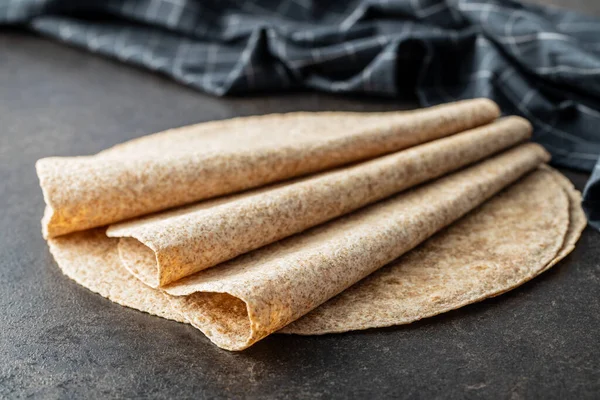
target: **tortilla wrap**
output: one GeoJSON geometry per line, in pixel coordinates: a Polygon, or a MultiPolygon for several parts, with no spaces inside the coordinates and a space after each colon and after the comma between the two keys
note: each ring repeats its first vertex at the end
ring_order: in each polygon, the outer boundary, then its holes
{"type": "MultiPolygon", "coordinates": [[[[358,281],[412,248],[437,231],[467,213],[507,185],[548,159],[547,153],[535,144],[527,144],[508,151],[472,167],[290,238],[265,247],[209,270],[198,273],[165,288],[176,310],[219,346],[231,350],[241,350],[305,314],[358,281]]],[[[139,299],[140,282],[127,280],[116,256],[116,241],[103,236],[102,231],[95,230],[49,240],[52,253],[65,273],[88,287],[116,301],[153,313],[168,317],[168,308],[163,302],[160,310],[156,306],[159,302],[139,299]],[[96,279],[87,279],[84,265],[97,268],[121,270],[121,281],[116,277],[104,286],[95,284],[96,279]],[[82,243],[89,243],[102,240],[110,250],[91,256],[82,243]],[[128,286],[133,282],[137,283],[137,288],[128,286]]],[[[145,292],[161,296],[160,292],[144,286],[145,292]]]]}
{"type": "Polygon", "coordinates": [[[108,224],[205,199],[236,192],[386,154],[485,124],[498,117],[499,110],[496,104],[486,99],[475,99],[409,112],[368,113],[296,113],[238,118],[183,127],[133,140],[91,156],[75,157],[52,157],[38,160],[36,167],[46,204],[46,210],[42,221],[44,238],[52,237],[108,224]]]}
{"type": "Polygon", "coordinates": [[[487,125],[365,162],[291,182],[214,200],[113,225],[107,231],[107,236],[124,238],[119,241],[119,253],[126,268],[139,279],[153,287],[164,286],[197,272],[216,265],[248,252],[348,213],[366,205],[390,196],[408,188],[473,163],[528,138],[531,132],[531,125],[520,117],[508,117],[487,125]]]}
{"type": "Polygon", "coordinates": [[[549,268],[570,253],[586,224],[586,220],[580,206],[580,195],[562,175],[545,167],[530,175],[506,191],[500,194],[460,221],[434,236],[423,244],[284,328],[281,332],[309,335],[340,332],[405,324],[448,311],[506,292],[528,281],[549,268]]]}
{"type": "Polygon", "coordinates": [[[61,236],[48,240],[50,250],[62,272],[79,284],[100,295],[107,298],[116,303],[168,319],[185,322],[185,318],[171,307],[169,300],[159,291],[151,288],[140,281],[123,268],[118,253],[118,239],[106,237],[104,228],[96,228],[61,236]]]}
{"type": "MultiPolygon", "coordinates": [[[[466,216],[446,230],[437,234],[416,248],[317,308],[310,313],[280,330],[279,333],[321,334],[405,324],[442,313],[465,305],[504,293],[544,272],[568,255],[572,250],[586,224],[585,216],[580,206],[581,195],[563,175],[553,169],[543,166],[466,216]],[[553,248],[545,248],[543,253],[533,252],[525,255],[523,260],[530,268],[507,269],[506,272],[515,274],[504,283],[487,273],[481,274],[482,268],[472,268],[473,265],[502,267],[507,255],[505,251],[498,253],[496,243],[488,240],[481,242],[481,235],[499,238],[506,244],[500,248],[508,250],[520,240],[513,235],[498,235],[498,220],[502,221],[504,228],[547,219],[554,215],[561,215],[562,225],[568,226],[561,248],[550,262],[544,265],[543,260],[553,248]],[[468,248],[477,243],[477,261],[467,252],[459,253],[449,263],[444,252],[436,251],[428,255],[428,247],[447,248],[457,243],[468,248]],[[423,279],[413,280],[414,272],[405,275],[403,271],[415,271],[427,263],[431,265],[445,264],[433,280],[423,275],[423,279]],[[412,293],[456,293],[460,290],[462,295],[454,297],[455,303],[442,298],[430,305],[426,295],[414,300],[412,293]],[[568,221],[564,221],[563,208],[555,208],[562,202],[548,201],[554,197],[560,197],[563,190],[569,199],[568,221]],[[442,277],[452,276],[454,269],[468,269],[469,275],[457,273],[450,280],[442,277]],[[498,214],[494,210],[513,210],[508,214],[498,214]],[[477,235],[469,233],[473,225],[478,227],[477,235]],[[495,281],[496,285],[487,285],[485,279],[495,281]],[[414,291],[406,293],[406,287],[411,287],[414,291]],[[544,178],[547,173],[554,181],[544,178]],[[478,280],[476,286],[471,285],[474,279],[478,280]],[[333,324],[325,317],[333,317],[333,324]],[[480,285],[489,288],[482,291],[480,285]],[[419,300],[424,302],[420,310],[419,300]],[[375,292],[369,292],[374,286],[375,292]]],[[[118,259],[117,240],[106,237],[103,229],[95,229],[55,239],[49,243],[60,267],[65,274],[83,286],[119,304],[179,322],[187,322],[159,290],[152,289],[126,273],[118,259]]],[[[546,241],[560,236],[561,228],[556,224],[553,230],[534,231],[546,241]]],[[[532,225],[527,224],[522,233],[529,233],[532,225]]]]}

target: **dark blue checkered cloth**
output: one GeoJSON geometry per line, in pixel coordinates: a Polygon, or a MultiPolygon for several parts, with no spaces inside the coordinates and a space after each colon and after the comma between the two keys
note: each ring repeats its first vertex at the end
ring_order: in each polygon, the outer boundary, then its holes
{"type": "Polygon", "coordinates": [[[530,120],[535,127],[534,138],[553,154],[553,164],[589,171],[596,169],[586,188],[584,203],[591,223],[600,229],[600,164],[596,165],[600,151],[600,20],[569,11],[523,4],[508,0],[255,0],[86,0],[7,0],[0,3],[0,24],[24,26],[39,33],[106,55],[164,73],[185,84],[215,95],[308,88],[335,93],[358,93],[394,97],[417,96],[422,106],[475,97],[487,97],[495,100],[506,114],[519,114],[530,120]]]}

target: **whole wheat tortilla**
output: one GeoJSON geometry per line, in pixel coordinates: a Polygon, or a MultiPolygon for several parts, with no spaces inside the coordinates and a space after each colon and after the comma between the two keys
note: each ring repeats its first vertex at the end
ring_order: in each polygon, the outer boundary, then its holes
{"type": "Polygon", "coordinates": [[[548,155],[539,145],[525,144],[461,171],[290,238],[272,244],[181,280],[163,288],[189,322],[198,328],[220,347],[231,350],[242,350],[300,317],[412,248],[439,230],[462,216],[523,175],[549,159],[548,155]]]}
{"type": "MultiPolygon", "coordinates": [[[[418,257],[427,257],[420,248],[434,241],[442,248],[448,247],[445,243],[455,244],[458,237],[461,247],[471,247],[472,243],[459,239],[469,238],[470,225],[478,226],[482,234],[499,237],[497,229],[505,231],[511,227],[522,227],[521,234],[529,236],[532,232],[543,237],[542,241],[558,237],[558,242],[563,242],[558,252],[552,245],[544,248],[542,252],[535,252],[524,260],[532,268],[511,268],[506,271],[513,275],[503,283],[476,267],[470,270],[471,274],[457,274],[468,282],[472,282],[477,276],[477,286],[464,285],[460,280],[445,281],[450,287],[436,287],[439,281],[423,279],[417,281],[423,288],[413,288],[415,293],[422,293],[436,288],[441,293],[452,293],[452,286],[473,291],[463,293],[462,297],[475,301],[507,291],[533,277],[553,265],[568,254],[585,226],[585,220],[580,205],[580,195],[564,177],[549,168],[532,173],[448,229],[440,233],[401,259],[406,268],[419,268],[425,263],[418,257]],[[530,225],[526,221],[547,221],[549,216],[559,215],[555,229],[539,231],[536,224],[530,225]],[[567,194],[570,201],[565,207],[563,193],[567,194]],[[494,210],[513,210],[508,213],[494,213],[494,210]],[[488,285],[485,279],[491,279],[496,285],[488,285]],[[566,209],[571,220],[564,219],[566,209]],[[554,197],[559,201],[546,201],[554,197]],[[555,179],[548,180],[548,174],[555,179]]],[[[149,288],[136,279],[128,278],[117,259],[115,239],[107,238],[101,230],[78,233],[50,240],[50,247],[59,265],[67,275],[90,289],[121,304],[172,319],[177,318],[168,308],[160,291],[149,288]],[[90,274],[87,269],[94,269],[98,275],[90,274]],[[89,251],[95,248],[103,248],[103,251],[89,251]]],[[[396,311],[403,309],[414,311],[415,301],[397,290],[389,292],[384,291],[365,299],[366,303],[340,301],[343,293],[318,308],[306,317],[290,325],[282,332],[291,333],[322,333],[406,323],[458,307],[467,303],[454,304],[442,302],[435,302],[431,304],[425,299],[424,308],[416,311],[412,318],[403,314],[388,315],[385,311],[390,303],[396,311]],[[320,308],[330,312],[337,307],[338,311],[334,313],[340,329],[334,330],[321,319],[313,317],[320,315],[320,308]],[[369,325],[353,323],[356,317],[363,322],[368,321],[369,325]],[[370,318],[374,309],[384,311],[375,314],[376,318],[370,318]],[[378,308],[382,304],[387,304],[384,308],[378,308]]],[[[474,237],[480,256],[478,264],[501,266],[506,259],[504,250],[496,254],[497,246],[491,241],[481,241],[479,237],[474,237]]],[[[357,290],[367,281],[385,280],[388,269],[395,268],[396,262],[346,291],[351,292],[357,290]]],[[[473,259],[468,252],[459,253],[448,268],[461,268],[473,259]]],[[[512,235],[502,238],[509,248],[520,242],[521,238],[512,235]]],[[[429,259],[433,265],[446,259],[445,252],[433,252],[438,259],[429,259]]],[[[394,283],[398,285],[406,278],[400,275],[394,283]]],[[[219,295],[215,294],[213,300],[219,300],[219,295]]],[[[388,286],[389,282],[382,282],[382,286],[388,286]]]]}
{"type": "Polygon", "coordinates": [[[499,107],[489,100],[476,99],[410,112],[373,113],[297,113],[240,118],[188,126],[130,141],[92,156],[76,157],[52,157],[38,160],[36,167],[47,206],[42,223],[44,237],[53,237],[85,229],[101,226],[157,211],[294,177],[389,153],[488,123],[499,115],[499,107]]]}
{"type": "Polygon", "coordinates": [[[126,268],[143,282],[153,287],[163,286],[202,270],[216,265],[240,255],[345,214],[418,184],[465,166],[522,141],[530,136],[531,125],[520,117],[508,117],[487,125],[365,162],[280,185],[206,202],[176,210],[113,225],[106,231],[109,237],[122,237],[119,243],[119,253],[126,268]]]}
{"type": "Polygon", "coordinates": [[[123,268],[119,258],[118,249],[118,239],[106,237],[104,228],[98,228],[56,237],[48,240],[50,251],[64,274],[88,289],[119,304],[165,318],[181,322],[187,321],[172,308],[167,298],[159,291],[151,288],[137,279],[123,268]]]}
{"type": "MultiPolygon", "coordinates": [[[[498,230],[523,225],[524,221],[546,220],[550,216],[559,214],[563,225],[568,226],[561,248],[550,262],[543,264],[548,252],[554,252],[553,248],[545,248],[543,254],[532,252],[525,261],[532,268],[506,270],[515,274],[504,284],[488,286],[484,279],[498,280],[488,274],[481,274],[481,269],[470,269],[470,275],[459,274],[467,283],[477,279],[478,285],[473,287],[456,279],[446,280],[439,286],[441,279],[421,279],[417,281],[420,287],[412,286],[414,293],[425,293],[431,290],[448,293],[463,288],[462,296],[456,299],[470,299],[474,302],[506,292],[545,271],[570,253],[587,223],[580,205],[581,195],[564,176],[549,167],[541,167],[457,222],[397,260],[320,306],[310,313],[279,331],[283,333],[318,334],[405,324],[463,306],[470,302],[435,302],[430,305],[426,296],[419,297],[425,302],[423,310],[415,309],[420,304],[402,290],[379,290],[369,295],[364,292],[369,286],[382,289],[392,285],[396,287],[412,285],[411,274],[403,275],[402,270],[414,271],[424,265],[427,258],[432,266],[447,261],[445,253],[437,251],[428,257],[425,248],[435,243],[443,249],[460,239],[460,247],[472,247],[476,242],[479,256],[476,264],[502,267],[505,254],[501,252],[498,258],[496,243],[480,240],[479,235],[469,238],[470,226],[476,225],[482,234],[499,238],[498,230]],[[564,222],[564,209],[555,209],[557,202],[546,200],[555,197],[562,198],[561,192],[565,192],[569,200],[569,220],[564,222]],[[490,210],[513,210],[508,214],[488,214],[490,210]],[[522,193],[530,194],[542,201],[535,203],[522,193]],[[337,323],[331,324],[325,319],[325,315],[332,315],[337,323]],[[541,192],[533,191],[541,182],[545,182],[541,192]],[[387,313],[388,308],[396,310],[394,314],[387,313]],[[546,174],[552,175],[553,181],[547,180],[546,174]],[[482,292],[480,284],[488,288],[482,292]],[[500,229],[498,219],[503,220],[500,229]],[[373,313],[374,308],[381,312],[373,313]],[[365,301],[353,301],[358,298],[365,301]]],[[[88,289],[124,306],[180,322],[186,322],[159,290],[152,289],[125,272],[118,258],[117,239],[107,238],[103,229],[94,229],[49,240],[51,250],[59,266],[66,275],[88,289]]],[[[467,268],[472,265],[473,258],[467,251],[452,259],[437,277],[451,274],[453,269],[467,268]]],[[[547,230],[535,233],[545,238],[561,237],[562,228],[555,231],[547,230]]],[[[519,239],[510,235],[501,239],[510,247],[519,239]]],[[[520,233],[530,235],[530,226],[526,226],[520,233]]]]}
{"type": "Polygon", "coordinates": [[[280,332],[309,335],[341,332],[409,323],[467,305],[508,291],[524,283],[552,266],[570,252],[586,224],[585,217],[580,206],[580,195],[562,175],[545,167],[528,176],[506,191],[500,194],[460,221],[434,236],[421,245],[286,327],[280,332]]]}

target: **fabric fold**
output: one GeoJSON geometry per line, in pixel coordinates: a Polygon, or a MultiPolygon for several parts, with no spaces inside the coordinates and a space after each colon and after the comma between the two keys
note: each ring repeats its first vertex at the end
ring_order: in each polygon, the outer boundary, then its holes
{"type": "Polygon", "coordinates": [[[92,156],[74,157],[52,157],[38,160],[36,167],[47,206],[42,223],[44,236],[48,238],[86,229],[102,226],[150,213],[295,177],[379,156],[479,126],[498,118],[499,110],[496,104],[486,99],[475,99],[415,111],[382,113],[296,113],[249,117],[205,123],[174,129],[121,144],[92,156]]]}
{"type": "Polygon", "coordinates": [[[297,319],[414,247],[444,227],[463,216],[505,187],[550,158],[540,145],[525,144],[461,171],[290,238],[280,241],[179,281],[164,288],[182,315],[220,347],[230,350],[242,350],[297,319]]]}
{"type": "Polygon", "coordinates": [[[245,253],[310,228],[411,187],[465,166],[527,139],[531,133],[531,124],[519,117],[506,117],[493,123],[372,160],[292,182],[215,200],[114,225],[107,230],[108,237],[121,237],[119,251],[125,267],[143,282],[153,287],[163,286],[202,270],[211,267],[245,253]]]}

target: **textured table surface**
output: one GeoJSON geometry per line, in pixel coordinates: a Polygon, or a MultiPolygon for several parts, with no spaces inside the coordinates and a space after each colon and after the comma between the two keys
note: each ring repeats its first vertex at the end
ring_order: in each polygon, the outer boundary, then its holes
{"type": "MultiPolygon", "coordinates": [[[[535,398],[597,398],[600,391],[600,234],[587,228],[575,251],[550,271],[506,295],[407,326],[317,337],[273,335],[243,353],[231,353],[216,348],[197,329],[118,306],[74,283],[57,269],[39,232],[43,201],[34,170],[34,161],[44,156],[89,154],[139,135],[196,122],[244,115],[301,110],[391,110],[411,105],[392,101],[344,99],[315,93],[230,99],[208,97],[154,75],[41,39],[4,31],[0,36],[0,331],[0,398],[114,398],[118,397],[245,398],[361,398],[369,394],[414,398],[535,398]]],[[[581,190],[587,175],[565,170],[566,174],[581,190]]]]}

